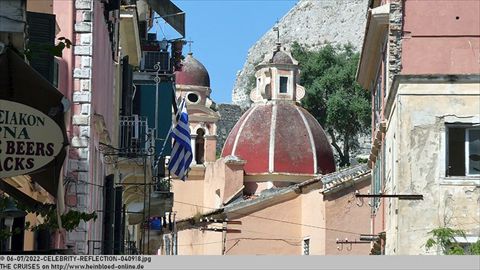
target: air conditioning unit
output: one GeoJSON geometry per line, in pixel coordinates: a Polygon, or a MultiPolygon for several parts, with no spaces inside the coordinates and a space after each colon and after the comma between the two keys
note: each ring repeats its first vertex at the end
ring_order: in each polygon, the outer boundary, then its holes
{"type": "Polygon", "coordinates": [[[160,66],[159,72],[166,72],[170,71],[170,56],[168,52],[169,51],[145,51],[147,52],[143,52],[143,56],[141,68],[145,71],[156,71],[154,66],[158,63],[160,66]]]}

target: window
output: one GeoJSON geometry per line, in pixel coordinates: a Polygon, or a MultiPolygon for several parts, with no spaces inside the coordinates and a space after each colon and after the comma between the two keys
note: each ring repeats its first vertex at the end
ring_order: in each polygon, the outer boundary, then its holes
{"type": "MultiPolygon", "coordinates": [[[[29,38],[29,45],[32,47],[44,48],[46,46],[54,46],[55,38],[55,32],[56,26],[55,15],[43,13],[27,12],[27,22],[28,26],[27,30],[29,38]]],[[[53,54],[49,53],[48,50],[43,49],[38,51],[30,61],[30,66],[51,83],[53,83],[54,69],[54,58],[53,54]]]]}
{"type": "Polygon", "coordinates": [[[303,255],[309,255],[309,247],[310,239],[308,238],[306,239],[304,239],[303,242],[303,255]]]}
{"type": "Polygon", "coordinates": [[[474,244],[478,241],[480,240],[480,238],[477,236],[467,236],[463,237],[459,236],[461,237],[454,237],[455,242],[459,244],[459,246],[463,249],[465,254],[468,255],[474,255],[471,249],[474,244]]]}
{"type": "Polygon", "coordinates": [[[196,164],[203,164],[204,162],[204,145],[205,141],[204,139],[205,131],[202,129],[198,129],[197,132],[196,140],[195,141],[195,158],[196,164]]]}
{"type": "Polygon", "coordinates": [[[288,77],[285,77],[281,76],[280,79],[280,91],[278,92],[283,93],[287,93],[288,85],[288,77]]]}
{"type": "Polygon", "coordinates": [[[447,128],[447,165],[446,176],[480,176],[480,128],[469,126],[451,126],[447,128]]]}
{"type": "Polygon", "coordinates": [[[195,104],[199,102],[200,98],[198,94],[194,93],[188,93],[187,95],[187,99],[190,103],[195,104]]]}

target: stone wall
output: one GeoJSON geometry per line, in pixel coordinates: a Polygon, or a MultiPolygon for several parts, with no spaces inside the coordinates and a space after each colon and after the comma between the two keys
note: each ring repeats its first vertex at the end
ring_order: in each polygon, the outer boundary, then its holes
{"type": "Polygon", "coordinates": [[[402,66],[401,62],[402,48],[403,20],[402,22],[403,12],[402,13],[403,8],[402,1],[397,0],[393,0],[390,4],[389,28],[389,32],[388,43],[389,52],[388,78],[390,84],[395,75],[400,73],[402,66]]]}
{"type": "MultiPolygon", "coordinates": [[[[313,0],[300,0],[278,23],[280,34],[280,41],[285,47],[289,48],[294,41],[307,46],[313,49],[318,48],[327,42],[334,44],[345,44],[351,42],[359,51],[362,45],[365,27],[366,15],[368,4],[368,0],[315,1],[313,0]]],[[[242,69],[238,72],[234,88],[232,94],[232,100],[234,104],[239,105],[243,108],[248,108],[251,102],[248,95],[250,91],[249,81],[254,72],[254,68],[255,64],[260,62],[265,54],[274,47],[274,45],[277,40],[276,32],[271,29],[249,49],[246,61],[242,69]]]]}
{"type": "Polygon", "coordinates": [[[224,144],[231,130],[237,122],[242,115],[244,111],[239,105],[229,104],[218,104],[217,107],[220,117],[219,121],[217,123],[217,144],[216,149],[217,153],[221,153],[224,144]]]}

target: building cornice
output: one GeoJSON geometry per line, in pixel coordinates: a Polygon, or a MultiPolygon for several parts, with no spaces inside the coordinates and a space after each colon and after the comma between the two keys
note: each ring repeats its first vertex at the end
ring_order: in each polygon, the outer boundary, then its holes
{"type": "Polygon", "coordinates": [[[406,74],[402,75],[395,75],[389,88],[389,92],[388,97],[385,104],[385,115],[387,118],[390,114],[395,100],[397,95],[398,89],[400,84],[441,84],[464,83],[469,83],[476,84],[480,83],[480,74],[414,74],[406,74]]]}
{"type": "Polygon", "coordinates": [[[371,82],[376,74],[377,67],[382,55],[380,51],[382,37],[385,37],[387,33],[389,22],[390,4],[386,4],[369,10],[365,29],[365,33],[359,64],[357,70],[356,79],[364,89],[369,89],[371,82]]]}

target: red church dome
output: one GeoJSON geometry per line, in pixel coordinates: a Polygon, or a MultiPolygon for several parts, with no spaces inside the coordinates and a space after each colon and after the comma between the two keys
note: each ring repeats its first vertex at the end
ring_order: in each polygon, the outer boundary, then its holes
{"type": "Polygon", "coordinates": [[[176,84],[189,85],[197,86],[210,87],[210,81],[209,74],[207,70],[202,63],[201,63],[196,59],[192,56],[192,53],[188,53],[188,55],[182,61],[182,70],[175,72],[176,76],[176,84]]]}
{"type": "Polygon", "coordinates": [[[230,133],[225,143],[222,153],[222,157],[232,155],[247,161],[244,168],[247,175],[264,174],[275,174],[304,175],[325,174],[335,171],[335,165],[332,149],[323,129],[313,116],[305,110],[291,102],[270,102],[266,103],[258,103],[251,107],[239,120],[230,133]]]}

